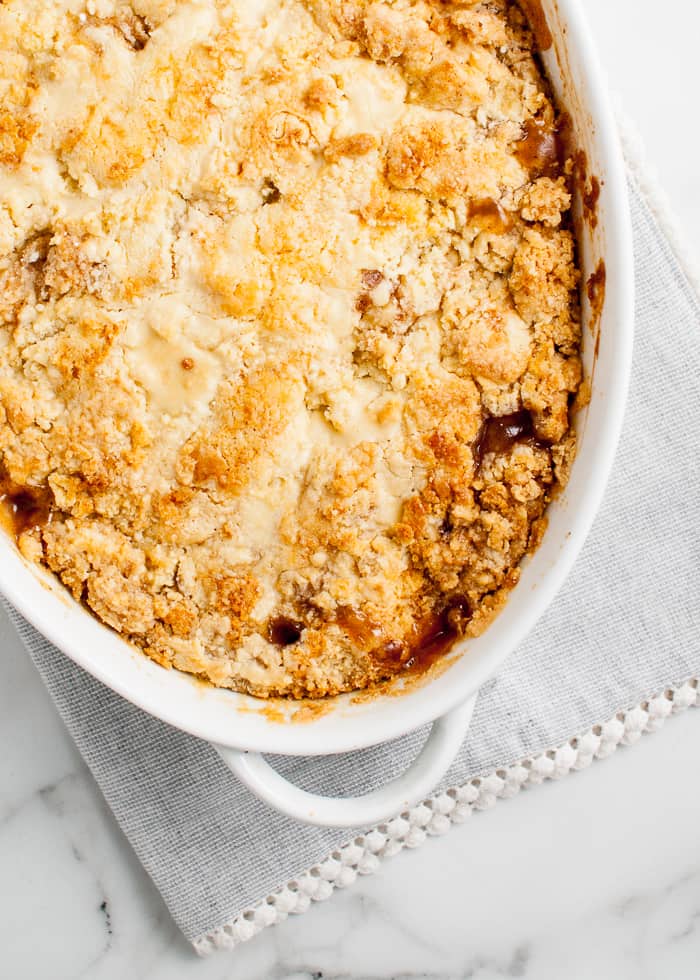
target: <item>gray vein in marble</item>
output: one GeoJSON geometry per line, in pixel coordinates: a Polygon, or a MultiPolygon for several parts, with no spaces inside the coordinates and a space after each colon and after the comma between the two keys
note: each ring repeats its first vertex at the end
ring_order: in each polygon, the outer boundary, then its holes
{"type": "Polygon", "coordinates": [[[67,776],[47,786],[41,788],[36,795],[49,812],[61,822],[61,826],[70,846],[71,853],[77,863],[85,866],[91,877],[98,895],[97,909],[104,926],[104,941],[101,949],[86,965],[78,976],[91,978],[97,965],[102,962],[112,949],[114,935],[109,901],[106,889],[92,862],[88,858],[77,841],[73,839],[74,829],[71,822],[66,819],[67,814],[75,803],[77,795],[76,790],[81,781],[80,776],[76,773],[67,776]]]}
{"type": "Polygon", "coordinates": [[[267,980],[475,980],[482,976],[510,978],[521,978],[526,977],[530,953],[528,946],[518,946],[507,961],[481,956],[476,957],[455,972],[400,971],[389,974],[382,972],[374,973],[320,970],[308,965],[296,963],[292,966],[284,963],[278,963],[273,972],[266,975],[267,980]]]}
{"type": "Polygon", "coordinates": [[[11,804],[0,810],[0,827],[18,817],[29,807],[38,802],[46,803],[47,798],[66,781],[76,777],[76,772],[70,772],[49,783],[32,790],[18,800],[13,800],[11,804]]]}

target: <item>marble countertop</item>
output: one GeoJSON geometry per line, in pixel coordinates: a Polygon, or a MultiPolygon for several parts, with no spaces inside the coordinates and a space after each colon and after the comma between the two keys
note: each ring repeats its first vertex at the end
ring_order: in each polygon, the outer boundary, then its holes
{"type": "MultiPolygon", "coordinates": [[[[571,980],[694,979],[700,974],[700,783],[697,777],[700,710],[670,720],[663,730],[586,771],[504,802],[410,854],[405,852],[385,864],[381,872],[236,950],[200,962],[180,936],[155,890],[115,824],[7,621],[0,616],[4,683],[0,693],[0,883],[0,976],[13,980],[139,980],[178,980],[382,978],[571,980]]],[[[691,92],[699,91],[695,43],[700,30],[700,7],[689,0],[666,0],[662,26],[657,0],[585,0],[613,87],[646,141],[648,155],[679,216],[689,241],[700,256],[700,189],[697,182],[700,141],[688,118],[691,92]]]]}

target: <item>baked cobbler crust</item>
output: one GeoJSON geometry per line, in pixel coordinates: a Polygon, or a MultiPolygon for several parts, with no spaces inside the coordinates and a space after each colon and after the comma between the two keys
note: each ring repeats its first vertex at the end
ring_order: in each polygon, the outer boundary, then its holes
{"type": "Polygon", "coordinates": [[[445,649],[458,635],[475,636],[487,626],[518,579],[519,562],[543,535],[546,505],[574,457],[569,407],[581,381],[578,273],[568,215],[570,195],[555,113],[522,11],[511,1],[339,0],[6,0],[0,6],[0,439],[3,491],[21,518],[17,537],[24,556],[48,566],[98,617],[161,663],[255,695],[320,696],[369,686],[445,649]]]}

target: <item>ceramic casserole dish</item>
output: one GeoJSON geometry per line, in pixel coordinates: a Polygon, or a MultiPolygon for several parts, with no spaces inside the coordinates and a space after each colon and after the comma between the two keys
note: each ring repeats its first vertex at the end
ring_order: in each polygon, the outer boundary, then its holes
{"type": "Polygon", "coordinates": [[[547,72],[560,107],[570,116],[573,143],[585,156],[588,181],[580,180],[575,203],[582,274],[583,359],[591,390],[590,404],[577,417],[578,452],[567,489],[549,506],[549,527],[537,552],[524,563],[521,578],[500,615],[481,637],[457,643],[437,670],[421,679],[370,697],[337,696],[313,711],[306,704],[301,724],[299,704],[281,701],[270,704],[245,695],[196,683],[183,673],[163,669],[99,622],[48,573],[24,561],[8,535],[0,535],[0,590],[30,623],[77,664],[113,690],[156,717],[215,746],[226,763],[252,791],[278,809],[302,821],[334,827],[375,823],[426,796],[447,770],[465,736],[479,687],[492,675],[529,632],[555,596],[569,572],[596,515],[611,467],[622,423],[631,364],[633,323],[633,274],[631,233],[623,159],[606,88],[579,0],[546,0],[528,4],[547,72]],[[422,751],[407,772],[378,790],[354,799],[333,799],[312,795],[287,782],[264,760],[263,753],[311,756],[355,751],[393,739],[431,723],[432,727],[422,751]],[[584,205],[592,174],[600,181],[594,221],[584,205]],[[599,285],[605,268],[604,303],[599,285]]]}

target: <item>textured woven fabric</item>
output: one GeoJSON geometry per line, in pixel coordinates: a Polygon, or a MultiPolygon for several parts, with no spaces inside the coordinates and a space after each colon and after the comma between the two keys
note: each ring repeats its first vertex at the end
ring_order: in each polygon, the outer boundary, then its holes
{"type": "MultiPolygon", "coordinates": [[[[638,186],[630,183],[636,254],[637,324],[634,373],[625,428],[605,502],[583,552],[564,589],[532,634],[481,692],[472,727],[443,786],[462,787],[475,774],[488,773],[549,749],[655,694],[700,674],[700,649],[694,624],[700,605],[700,509],[696,489],[700,472],[700,431],[694,423],[700,408],[700,305],[638,186]]],[[[350,836],[348,832],[310,828],[286,819],[252,797],[226,769],[210,747],[151,718],[94,681],[43,640],[13,613],[13,618],[70,731],[116,817],[185,935],[194,943],[211,934],[338,849],[350,836]]],[[[361,753],[317,759],[275,759],[275,766],[305,787],[340,794],[365,791],[405,767],[425,736],[421,732],[361,753]]],[[[276,919],[271,912],[261,926],[276,919]]]]}

